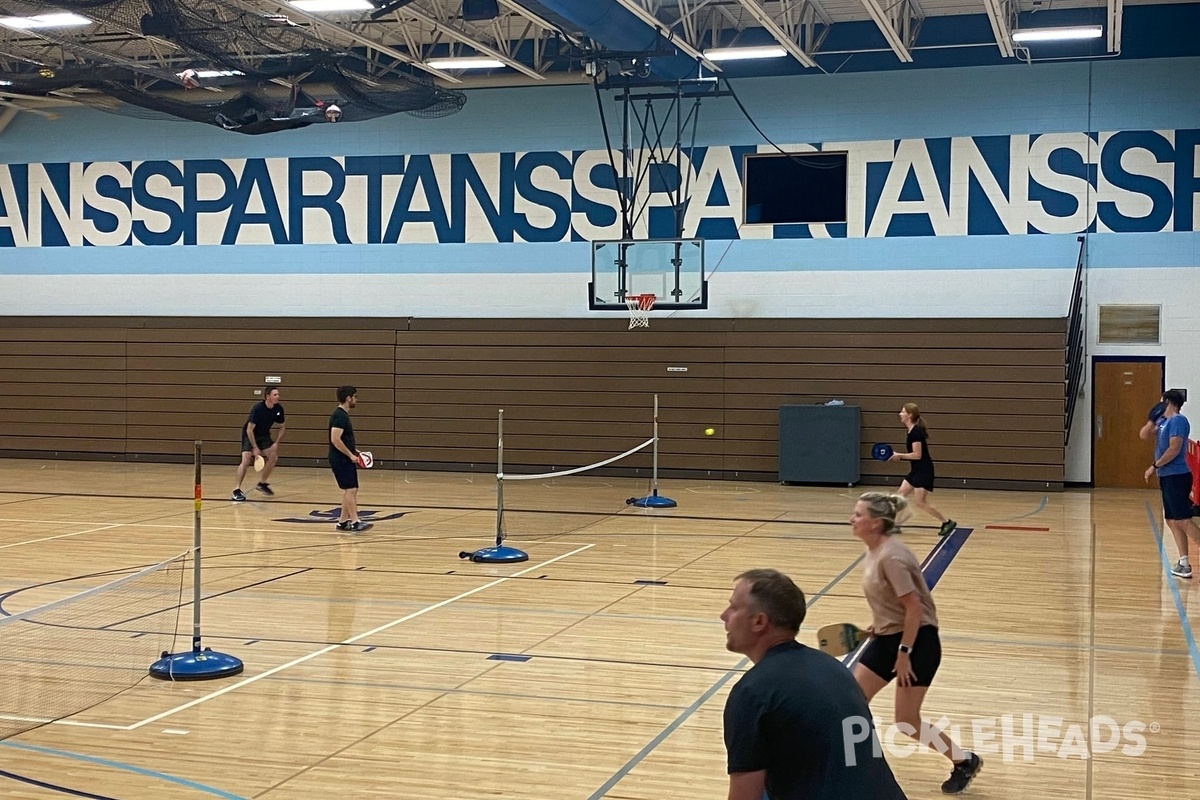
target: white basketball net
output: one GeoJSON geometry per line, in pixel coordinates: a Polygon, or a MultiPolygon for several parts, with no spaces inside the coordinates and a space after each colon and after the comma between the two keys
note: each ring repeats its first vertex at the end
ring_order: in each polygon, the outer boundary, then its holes
{"type": "Polygon", "coordinates": [[[656,296],[652,294],[644,294],[640,295],[626,295],[626,302],[630,315],[629,329],[640,327],[648,327],[649,321],[649,314],[656,300],[656,296]]]}

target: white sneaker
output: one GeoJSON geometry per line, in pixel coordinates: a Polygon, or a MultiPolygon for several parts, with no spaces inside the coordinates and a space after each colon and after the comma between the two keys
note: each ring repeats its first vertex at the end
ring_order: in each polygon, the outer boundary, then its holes
{"type": "Polygon", "coordinates": [[[1193,574],[1192,569],[1190,565],[1185,565],[1180,562],[1176,562],[1171,568],[1171,574],[1178,578],[1188,580],[1192,578],[1193,574]]]}

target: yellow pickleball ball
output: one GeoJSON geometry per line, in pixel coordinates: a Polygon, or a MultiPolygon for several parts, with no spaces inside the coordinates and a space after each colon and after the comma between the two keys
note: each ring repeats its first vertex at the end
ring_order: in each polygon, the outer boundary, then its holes
{"type": "Polygon", "coordinates": [[[710,427],[711,428],[706,428],[704,432],[706,436],[713,436],[715,433],[715,429],[710,427]]]}

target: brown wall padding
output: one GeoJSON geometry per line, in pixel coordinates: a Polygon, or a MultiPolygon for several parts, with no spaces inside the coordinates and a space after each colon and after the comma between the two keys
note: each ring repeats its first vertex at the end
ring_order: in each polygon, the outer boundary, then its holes
{"type": "MultiPolygon", "coordinates": [[[[337,385],[348,382],[360,388],[355,430],[383,466],[431,469],[495,470],[497,410],[505,409],[505,468],[564,469],[603,460],[650,438],[653,395],[660,401],[660,475],[777,480],[778,407],[839,399],[862,407],[862,481],[894,484],[904,467],[869,459],[873,441],[903,442],[896,414],[903,402],[918,402],[928,422],[941,486],[1061,488],[1064,473],[1063,406],[1065,319],[653,319],[650,328],[629,331],[621,318],[582,319],[456,319],[0,318],[0,455],[185,460],[197,438],[216,460],[229,460],[238,452],[238,431],[266,375],[279,375],[288,424],[282,463],[321,463],[325,453],[325,426],[337,385]]],[[[615,465],[610,473],[646,475],[651,462],[647,450],[615,465]]]]}

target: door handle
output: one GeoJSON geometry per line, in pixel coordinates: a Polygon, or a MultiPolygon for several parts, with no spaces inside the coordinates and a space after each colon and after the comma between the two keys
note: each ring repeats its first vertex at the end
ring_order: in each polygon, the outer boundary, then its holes
{"type": "Polygon", "coordinates": [[[1101,439],[1103,436],[1103,419],[1102,415],[1097,415],[1096,421],[1097,439],[1101,439]]]}

